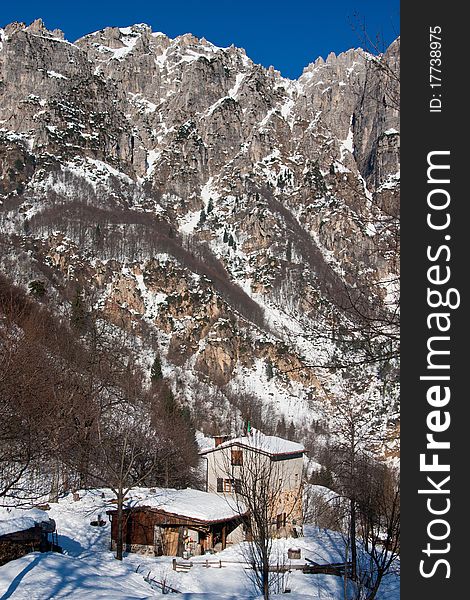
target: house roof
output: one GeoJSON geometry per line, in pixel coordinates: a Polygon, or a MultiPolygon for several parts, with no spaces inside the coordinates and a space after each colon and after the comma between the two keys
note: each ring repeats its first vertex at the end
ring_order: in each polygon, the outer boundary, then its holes
{"type": "Polygon", "coordinates": [[[0,537],[14,533],[31,529],[44,522],[49,522],[49,517],[47,513],[38,509],[25,509],[0,507],[0,537]]]}
{"type": "Polygon", "coordinates": [[[246,435],[228,440],[216,446],[209,448],[204,448],[200,453],[201,456],[217,450],[235,445],[244,447],[249,449],[256,450],[271,456],[279,456],[304,453],[305,449],[302,444],[288,440],[275,436],[266,435],[257,430],[253,429],[252,432],[246,435]]]}
{"type": "Polygon", "coordinates": [[[127,496],[125,508],[146,508],[208,523],[230,520],[238,517],[245,513],[244,507],[239,507],[231,497],[227,498],[213,494],[189,488],[179,490],[164,488],[134,488],[127,496]]]}

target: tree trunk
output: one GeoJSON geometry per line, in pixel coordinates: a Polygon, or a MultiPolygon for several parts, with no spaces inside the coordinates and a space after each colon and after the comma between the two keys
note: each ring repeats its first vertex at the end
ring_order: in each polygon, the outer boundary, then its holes
{"type": "Polygon", "coordinates": [[[55,459],[54,462],[53,474],[49,496],[49,502],[57,503],[59,499],[59,486],[60,470],[59,463],[57,459],[55,459]]]}
{"type": "Polygon", "coordinates": [[[350,529],[351,551],[351,577],[353,581],[357,581],[357,555],[356,532],[356,506],[355,502],[352,498],[350,501],[350,529]]]}
{"type": "Polygon", "coordinates": [[[264,600],[269,600],[269,565],[263,574],[263,596],[264,600]]]}
{"type": "Polygon", "coordinates": [[[118,493],[117,502],[117,529],[116,552],[116,559],[122,561],[123,557],[123,494],[121,488],[118,493]]]}
{"type": "Polygon", "coordinates": [[[88,480],[90,457],[90,447],[89,443],[90,433],[89,428],[85,425],[86,429],[85,434],[82,443],[81,451],[80,460],[78,468],[79,474],[79,488],[84,489],[88,486],[88,480]]]}
{"type": "Polygon", "coordinates": [[[263,564],[262,563],[263,575],[262,573],[263,579],[263,596],[264,600],[269,600],[270,595],[269,592],[269,554],[265,549],[264,555],[262,560],[263,564]]]}
{"type": "Polygon", "coordinates": [[[375,600],[378,591],[382,580],[383,574],[383,573],[379,571],[379,572],[372,588],[369,592],[367,596],[366,600],[375,600]]]}
{"type": "Polygon", "coordinates": [[[347,567],[348,560],[349,556],[349,544],[350,540],[349,539],[346,543],[345,559],[346,567],[345,565],[343,584],[343,594],[344,600],[348,600],[348,587],[349,573],[347,567]]]}

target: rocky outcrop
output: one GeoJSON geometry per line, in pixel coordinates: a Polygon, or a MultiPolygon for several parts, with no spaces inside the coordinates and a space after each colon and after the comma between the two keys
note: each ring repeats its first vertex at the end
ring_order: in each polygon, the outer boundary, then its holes
{"type": "MultiPolygon", "coordinates": [[[[341,351],[331,339],[322,344],[318,332],[335,327],[355,327],[345,301],[360,289],[373,310],[393,310],[395,289],[388,283],[398,276],[399,146],[398,81],[399,39],[379,58],[357,48],[310,63],[297,81],[285,79],[277,71],[254,64],[239,47],[221,48],[189,34],[172,39],[144,24],[123,28],[111,27],[86,36],[72,44],[37,20],[29,26],[14,22],[0,32],[0,227],[11,256],[2,258],[3,269],[15,265],[15,278],[26,285],[33,275],[48,279],[49,298],[59,306],[70,284],[91,291],[97,308],[113,324],[127,323],[136,333],[144,322],[158,337],[162,353],[170,363],[222,389],[233,384],[253,390],[268,403],[266,390],[276,383],[276,394],[303,402],[320,395],[343,373],[318,371],[313,366],[341,351]],[[258,383],[250,387],[248,372],[258,383]]],[[[372,369],[365,377],[380,380],[380,374],[372,369]]]]}

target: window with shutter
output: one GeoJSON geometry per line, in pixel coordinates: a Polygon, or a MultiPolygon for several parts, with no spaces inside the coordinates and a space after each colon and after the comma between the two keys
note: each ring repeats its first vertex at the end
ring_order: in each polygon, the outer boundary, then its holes
{"type": "Polygon", "coordinates": [[[232,466],[242,466],[243,464],[243,451],[239,449],[232,449],[231,454],[231,460],[232,466]]]}
{"type": "Polygon", "coordinates": [[[217,492],[223,492],[223,479],[221,478],[217,478],[217,492]]]}

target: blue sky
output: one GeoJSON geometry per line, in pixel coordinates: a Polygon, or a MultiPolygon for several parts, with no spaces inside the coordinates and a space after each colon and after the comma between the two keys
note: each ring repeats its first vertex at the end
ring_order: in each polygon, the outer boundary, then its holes
{"type": "Polygon", "coordinates": [[[265,66],[272,65],[285,76],[294,78],[299,76],[304,66],[321,56],[325,57],[331,51],[338,53],[351,47],[364,46],[360,30],[363,24],[372,39],[380,38],[382,45],[387,45],[399,35],[399,0],[302,0],[191,0],[161,1],[117,0],[35,1],[23,0],[19,2],[3,2],[0,11],[0,27],[12,21],[30,22],[38,17],[43,18],[48,29],[59,28],[63,30],[67,39],[72,41],[85,34],[109,26],[125,26],[135,23],[149,23],[154,31],[161,31],[172,37],[189,32],[205,38],[219,46],[227,46],[232,43],[245,49],[249,57],[265,66]]]}

